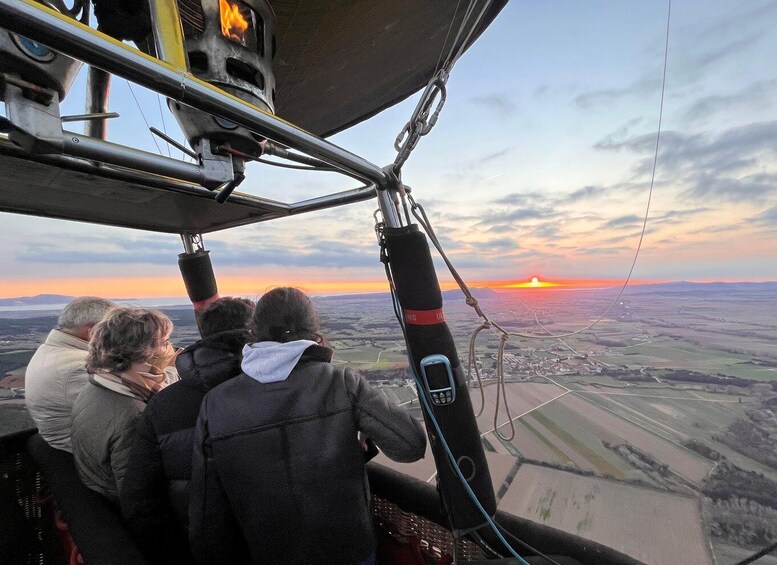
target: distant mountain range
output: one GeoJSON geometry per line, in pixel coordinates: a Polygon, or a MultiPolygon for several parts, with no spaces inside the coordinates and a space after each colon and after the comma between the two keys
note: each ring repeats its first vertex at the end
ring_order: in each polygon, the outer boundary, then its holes
{"type": "Polygon", "coordinates": [[[53,305],[58,304],[65,304],[71,301],[75,297],[55,294],[40,294],[35,296],[0,299],[0,306],[4,307],[21,306],[53,305]]]}
{"type": "MultiPolygon", "coordinates": [[[[20,307],[31,306],[50,306],[67,304],[76,297],[73,296],[54,294],[41,294],[34,296],[26,297],[4,298],[0,298],[0,307],[12,307],[16,306],[20,307]]],[[[110,299],[119,302],[132,302],[138,300],[133,298],[126,299],[110,299]]]]}
{"type": "MultiPolygon", "coordinates": [[[[383,292],[381,293],[355,294],[319,296],[314,298],[318,301],[327,301],[350,300],[382,298],[386,298],[390,296],[390,292],[383,292]]],[[[476,298],[485,298],[499,295],[496,291],[486,286],[481,288],[470,288],[470,292],[476,298]]],[[[461,299],[464,293],[459,289],[450,290],[442,291],[442,295],[445,300],[450,300],[461,299]]]]}
{"type": "Polygon", "coordinates": [[[629,285],[629,294],[640,293],[651,293],[672,294],[692,292],[722,292],[726,293],[739,292],[751,292],[755,290],[771,292],[777,292],[777,281],[757,282],[711,282],[705,283],[681,281],[662,283],[629,285]]]}

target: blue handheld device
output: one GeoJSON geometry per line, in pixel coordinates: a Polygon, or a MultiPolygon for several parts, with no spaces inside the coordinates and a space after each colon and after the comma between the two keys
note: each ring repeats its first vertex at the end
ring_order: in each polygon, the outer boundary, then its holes
{"type": "Polygon", "coordinates": [[[420,363],[421,373],[432,403],[439,406],[449,405],[455,401],[455,382],[449,359],[445,355],[437,354],[432,354],[423,358],[420,363]]]}

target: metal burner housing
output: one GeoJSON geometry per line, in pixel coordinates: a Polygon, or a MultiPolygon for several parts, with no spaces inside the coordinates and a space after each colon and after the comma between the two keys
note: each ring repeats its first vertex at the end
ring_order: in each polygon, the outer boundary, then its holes
{"type": "MultiPolygon", "coordinates": [[[[268,0],[178,0],[190,70],[195,76],[269,112],[274,113],[275,80],[272,70],[272,61],[274,56],[276,19],[268,0]]],[[[261,154],[261,137],[227,120],[206,114],[170,99],[168,103],[192,147],[198,150],[202,138],[210,139],[212,146],[227,144],[234,149],[254,155],[261,154]]]]}

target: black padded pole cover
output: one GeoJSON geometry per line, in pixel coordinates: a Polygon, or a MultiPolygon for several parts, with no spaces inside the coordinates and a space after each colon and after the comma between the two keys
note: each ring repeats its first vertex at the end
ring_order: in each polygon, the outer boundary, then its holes
{"type": "Polygon", "coordinates": [[[199,250],[193,253],[180,253],[178,261],[179,267],[188,295],[194,306],[195,310],[199,310],[198,305],[206,305],[218,297],[218,292],[216,280],[209,255],[209,251],[199,250]]]}
{"type": "MultiPolygon", "coordinates": [[[[496,511],[496,502],[490,475],[466,383],[452,336],[442,312],[442,296],[426,237],[414,224],[403,228],[385,228],[385,234],[389,261],[398,299],[404,315],[409,350],[415,372],[420,377],[420,361],[430,354],[443,354],[450,360],[456,382],[455,401],[446,406],[431,405],[435,417],[450,448],[470,486],[489,515],[493,516],[496,511]]],[[[423,413],[438,473],[440,489],[448,512],[451,528],[455,532],[462,532],[486,525],[486,520],[476,507],[457,476],[426,412],[423,413]]]]}

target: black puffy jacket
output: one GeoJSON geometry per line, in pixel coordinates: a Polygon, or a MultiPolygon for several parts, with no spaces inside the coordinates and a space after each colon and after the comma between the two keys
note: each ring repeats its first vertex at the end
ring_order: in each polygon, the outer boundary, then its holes
{"type": "Polygon", "coordinates": [[[195,434],[190,509],[190,539],[195,560],[204,564],[353,564],[363,562],[375,548],[365,479],[364,454],[356,433],[362,430],[392,459],[403,462],[414,462],[425,454],[426,438],[420,426],[406,411],[374,389],[357,373],[328,363],[331,351],[315,344],[307,349],[286,379],[276,382],[260,382],[244,373],[210,392],[203,401],[195,434]]]}
{"type": "Polygon", "coordinates": [[[176,365],[181,380],[153,396],[139,421],[127,471],[120,495],[122,513],[139,544],[153,563],[189,563],[191,558],[188,551],[188,512],[194,428],[202,401],[208,391],[241,373],[242,349],[248,334],[241,329],[212,335],[186,348],[177,358],[176,365]]]}

